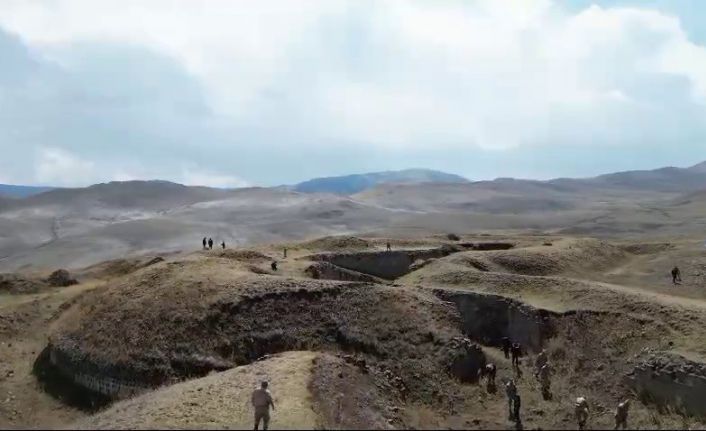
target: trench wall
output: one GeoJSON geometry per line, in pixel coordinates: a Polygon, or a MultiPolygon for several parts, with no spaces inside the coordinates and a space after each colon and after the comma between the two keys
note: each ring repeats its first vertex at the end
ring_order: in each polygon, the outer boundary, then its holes
{"type": "Polygon", "coordinates": [[[116,377],[107,377],[105,372],[103,373],[97,372],[95,364],[65,352],[53,345],[49,345],[49,365],[57,372],[78,386],[113,399],[120,399],[130,397],[143,391],[148,388],[136,380],[116,377]]]}
{"type": "Polygon", "coordinates": [[[475,293],[444,290],[435,290],[437,296],[446,301],[453,302],[456,306],[462,318],[464,333],[473,339],[492,346],[500,346],[504,336],[522,344],[523,348],[531,352],[540,352],[547,339],[555,333],[551,317],[554,313],[534,308],[500,296],[475,293]]]}
{"type": "Polygon", "coordinates": [[[515,247],[515,243],[493,242],[480,242],[476,243],[462,243],[458,245],[469,249],[481,251],[507,250],[515,247]]]}
{"type": "Polygon", "coordinates": [[[316,255],[311,258],[314,260],[325,261],[342,268],[367,274],[384,279],[391,280],[402,276],[410,272],[410,267],[415,261],[441,257],[449,255],[453,251],[442,248],[437,249],[415,250],[399,250],[376,252],[338,253],[333,253],[316,255]]]}
{"type": "Polygon", "coordinates": [[[306,272],[315,279],[320,279],[346,281],[371,282],[378,283],[384,281],[371,275],[339,267],[329,262],[317,262],[306,269],[306,272]]]}
{"type": "Polygon", "coordinates": [[[637,366],[626,378],[627,382],[645,399],[663,406],[671,406],[680,412],[706,419],[706,365],[697,363],[680,358],[671,357],[671,358],[650,359],[637,366]]]}

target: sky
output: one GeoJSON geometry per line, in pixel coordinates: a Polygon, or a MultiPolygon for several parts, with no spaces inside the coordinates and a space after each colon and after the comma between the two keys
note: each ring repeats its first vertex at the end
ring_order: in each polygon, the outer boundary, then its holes
{"type": "Polygon", "coordinates": [[[115,180],[162,179],[188,184],[224,187],[288,185],[314,177],[419,167],[443,170],[475,180],[508,177],[528,178],[583,177],[623,170],[692,165],[706,160],[706,1],[696,0],[427,0],[260,0],[256,2],[216,0],[1,0],[0,5],[0,183],[35,185],[80,186],[115,180]]]}

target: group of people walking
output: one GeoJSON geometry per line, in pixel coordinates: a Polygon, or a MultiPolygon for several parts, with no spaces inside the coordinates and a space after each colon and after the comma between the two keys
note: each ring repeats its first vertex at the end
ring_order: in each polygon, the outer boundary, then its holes
{"type": "MultiPolygon", "coordinates": [[[[521,407],[521,400],[515,379],[521,378],[520,361],[522,354],[522,345],[517,342],[511,342],[509,338],[503,336],[501,346],[506,359],[511,359],[515,377],[504,380],[504,388],[507,399],[509,419],[515,421],[517,428],[521,430],[522,424],[520,413],[521,407]]],[[[551,379],[552,369],[546,351],[542,350],[535,359],[534,366],[534,376],[539,382],[543,399],[548,400],[552,399],[551,386],[551,379]]],[[[589,405],[586,397],[581,396],[576,398],[574,405],[574,413],[579,431],[585,429],[589,416],[589,405]]],[[[630,405],[630,400],[624,400],[618,404],[615,413],[615,429],[627,429],[628,412],[630,405]]],[[[497,368],[495,364],[489,363],[479,372],[480,378],[485,377],[488,391],[494,391],[497,368]]]]}
{"type": "MultiPolygon", "coordinates": [[[[213,248],[214,242],[212,238],[209,238],[203,237],[202,242],[202,248],[205,250],[212,250],[213,248]]],[[[226,244],[224,240],[222,240],[221,245],[222,249],[226,249],[226,244]]]]}

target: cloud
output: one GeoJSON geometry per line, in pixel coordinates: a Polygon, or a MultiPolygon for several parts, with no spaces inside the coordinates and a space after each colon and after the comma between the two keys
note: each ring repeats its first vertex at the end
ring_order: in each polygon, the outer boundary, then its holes
{"type": "MultiPolygon", "coordinates": [[[[408,1],[337,0],[234,2],[149,1],[6,0],[0,4],[0,26],[13,34],[0,33],[0,54],[7,65],[0,72],[0,149],[22,162],[31,162],[30,152],[42,147],[55,147],[95,164],[99,176],[181,179],[218,185],[290,183],[310,176],[412,163],[452,169],[467,176],[494,175],[486,160],[509,161],[538,150],[540,160],[560,151],[566,164],[574,147],[595,148],[608,152],[629,148],[646,164],[663,164],[642,148],[677,147],[692,157],[706,157],[706,49],[688,38],[678,17],[647,7],[592,6],[569,11],[562,2],[546,0],[408,1]]],[[[0,161],[0,167],[19,181],[34,181],[12,163],[0,161]]]]}
{"type": "Polygon", "coordinates": [[[35,174],[36,180],[40,183],[61,186],[71,186],[84,185],[95,180],[96,176],[95,164],[89,160],[84,160],[61,149],[55,148],[41,148],[38,153],[35,168],[35,174]]]}
{"type": "Polygon", "coordinates": [[[235,188],[246,187],[250,185],[248,182],[234,176],[227,175],[184,168],[181,176],[179,182],[188,185],[213,187],[226,188],[235,188]]]}

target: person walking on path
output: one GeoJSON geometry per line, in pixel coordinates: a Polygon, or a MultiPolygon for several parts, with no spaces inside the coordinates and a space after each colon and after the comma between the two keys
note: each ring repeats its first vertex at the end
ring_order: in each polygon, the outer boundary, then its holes
{"type": "Polygon", "coordinates": [[[268,382],[264,381],[261,384],[260,388],[254,390],[251,397],[251,402],[254,408],[254,430],[258,430],[260,422],[263,421],[263,430],[268,430],[270,418],[270,407],[275,411],[275,406],[270,392],[268,389],[268,382]]]}
{"type": "Polygon", "coordinates": [[[508,412],[509,418],[511,421],[514,417],[514,408],[515,398],[517,394],[517,389],[513,379],[509,379],[505,384],[505,390],[508,402],[508,412]]]}

